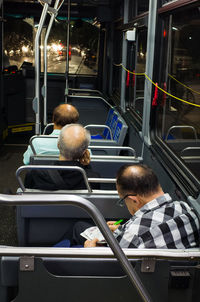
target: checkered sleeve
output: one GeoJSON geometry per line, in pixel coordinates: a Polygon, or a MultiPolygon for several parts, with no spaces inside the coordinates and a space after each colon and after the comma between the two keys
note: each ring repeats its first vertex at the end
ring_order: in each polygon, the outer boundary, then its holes
{"type": "Polygon", "coordinates": [[[146,207],[144,214],[140,212],[138,216],[132,218],[125,224],[119,227],[114,233],[115,236],[122,248],[156,248],[179,249],[191,248],[199,246],[199,221],[197,216],[187,204],[183,202],[176,202],[168,204],[162,207],[157,207],[156,211],[151,211],[146,207]]]}

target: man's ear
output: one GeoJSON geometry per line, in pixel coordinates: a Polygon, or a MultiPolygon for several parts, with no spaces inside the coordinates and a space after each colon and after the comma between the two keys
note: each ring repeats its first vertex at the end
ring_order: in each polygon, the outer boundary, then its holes
{"type": "Polygon", "coordinates": [[[60,151],[60,145],[58,141],[57,146],[60,151]]]}
{"type": "Polygon", "coordinates": [[[139,200],[138,195],[134,196],[130,196],[132,195],[128,196],[135,204],[140,205],[140,198],[139,200]]]}

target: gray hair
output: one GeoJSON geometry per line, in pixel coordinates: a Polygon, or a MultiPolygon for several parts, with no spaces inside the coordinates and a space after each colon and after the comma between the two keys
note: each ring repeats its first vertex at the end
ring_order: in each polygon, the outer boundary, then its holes
{"type": "MultiPolygon", "coordinates": [[[[62,128],[60,134],[58,138],[58,147],[60,151],[60,154],[65,158],[71,160],[77,160],[81,158],[85,150],[87,150],[88,147],[90,142],[91,137],[90,132],[81,125],[79,124],[68,124],[62,128]],[[78,127],[83,129],[85,135],[83,140],[79,142],[77,147],[76,143],[72,145],[70,143],[72,138],[67,136],[66,134],[66,130],[71,127],[78,127]]],[[[76,137],[75,136],[75,140],[74,143],[76,141],[76,137]]]]}

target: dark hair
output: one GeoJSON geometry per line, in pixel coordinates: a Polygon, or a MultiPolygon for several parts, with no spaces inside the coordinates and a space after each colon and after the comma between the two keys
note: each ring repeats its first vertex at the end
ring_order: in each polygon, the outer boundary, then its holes
{"type": "Polygon", "coordinates": [[[68,124],[70,124],[77,123],[77,122],[79,118],[79,114],[77,110],[74,106],[67,104],[61,104],[54,109],[53,114],[53,119],[52,119],[55,124],[62,127],[68,124]],[[67,109],[67,106],[70,106],[70,110],[67,109]],[[66,107],[63,106],[66,105],[66,107]]]}
{"type": "Polygon", "coordinates": [[[131,192],[138,195],[145,196],[152,194],[157,192],[160,186],[157,176],[155,174],[152,169],[145,165],[139,164],[135,164],[137,165],[125,165],[121,167],[117,173],[117,185],[121,188],[119,189],[125,193],[131,192]],[[138,169],[135,169],[131,170],[131,167],[134,167],[138,169]]]}

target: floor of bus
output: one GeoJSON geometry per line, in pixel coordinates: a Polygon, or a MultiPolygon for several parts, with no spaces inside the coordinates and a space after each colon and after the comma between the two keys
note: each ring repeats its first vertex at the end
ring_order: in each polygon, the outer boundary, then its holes
{"type": "MultiPolygon", "coordinates": [[[[23,154],[27,147],[30,135],[12,135],[7,138],[2,146],[0,146],[0,193],[11,193],[15,194],[17,189],[19,186],[15,174],[17,168],[23,165],[23,154]]],[[[16,214],[15,207],[0,206],[0,245],[17,245],[16,219],[16,214]]]]}

